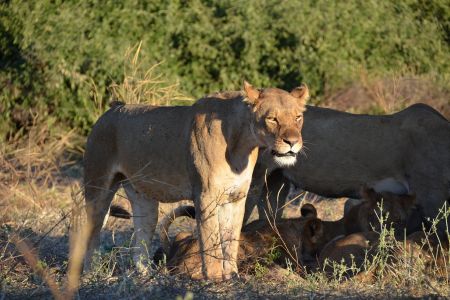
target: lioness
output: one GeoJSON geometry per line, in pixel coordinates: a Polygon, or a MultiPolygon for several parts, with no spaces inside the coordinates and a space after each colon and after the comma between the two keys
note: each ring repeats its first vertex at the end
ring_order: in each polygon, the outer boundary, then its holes
{"type": "Polygon", "coordinates": [[[258,147],[270,148],[270,154],[274,162],[281,167],[294,164],[298,153],[302,147],[301,131],[306,100],[309,96],[308,88],[303,85],[288,92],[274,88],[257,89],[245,81],[243,93],[234,93],[233,98],[214,95],[198,100],[194,105],[187,107],[158,107],[142,105],[116,105],[100,117],[88,138],[84,159],[84,175],[87,221],[87,228],[78,254],[72,256],[73,261],[79,260],[87,250],[85,265],[89,266],[93,252],[98,247],[101,228],[113,197],[120,185],[124,187],[132,207],[136,242],[135,263],[141,268],[148,252],[157,222],[159,202],[173,202],[185,199],[193,199],[195,206],[202,260],[202,273],[195,277],[217,280],[228,279],[238,271],[236,263],[239,235],[243,217],[245,201],[258,153],[258,147]]]}
{"type": "MultiPolygon", "coordinates": [[[[239,269],[252,265],[259,259],[262,259],[268,256],[269,252],[276,250],[278,254],[274,262],[278,263],[282,265],[289,259],[294,266],[300,266],[304,258],[312,257],[319,253],[314,247],[303,246],[302,241],[302,237],[305,231],[315,231],[314,223],[308,223],[313,227],[309,228],[304,227],[305,222],[311,218],[316,218],[318,214],[312,205],[306,204],[302,217],[291,219],[284,219],[279,221],[275,224],[261,223],[257,221],[246,226],[241,233],[237,259],[239,269]]],[[[161,222],[160,233],[161,249],[159,249],[155,255],[155,262],[158,263],[166,254],[166,265],[172,273],[179,274],[186,274],[194,278],[201,273],[201,249],[197,239],[189,232],[184,232],[178,233],[172,242],[169,241],[168,232],[170,226],[175,219],[179,217],[186,216],[192,218],[195,216],[195,210],[193,206],[180,206],[167,215],[161,222]]]]}
{"type": "MultiPolygon", "coordinates": [[[[305,122],[302,132],[304,139],[306,155],[301,157],[294,166],[280,171],[275,176],[285,176],[284,186],[291,182],[300,188],[327,197],[340,197],[361,198],[359,190],[364,183],[378,191],[387,191],[397,194],[415,193],[418,203],[423,209],[424,216],[434,218],[446,200],[450,199],[450,123],[434,109],[424,104],[415,104],[395,114],[378,116],[352,114],[325,108],[308,106],[304,116],[305,122]]],[[[251,189],[256,196],[249,194],[246,206],[245,221],[247,221],[254,206],[258,204],[260,218],[268,208],[259,191],[263,191],[265,170],[268,169],[268,173],[277,168],[268,158],[267,151],[260,151],[251,189]]],[[[270,203],[272,207],[276,207],[279,200],[278,207],[282,207],[289,189],[284,187],[278,194],[280,184],[274,189],[271,185],[269,175],[268,179],[270,203]]],[[[444,230],[445,225],[441,222],[439,226],[444,230]]],[[[282,210],[277,212],[281,216],[282,210]]],[[[280,178],[274,181],[281,182],[280,178]]]]}

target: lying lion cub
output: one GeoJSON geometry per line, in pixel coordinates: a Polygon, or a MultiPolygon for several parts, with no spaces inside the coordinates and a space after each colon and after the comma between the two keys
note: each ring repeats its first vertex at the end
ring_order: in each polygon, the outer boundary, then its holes
{"type": "Polygon", "coordinates": [[[379,241],[379,234],[375,232],[362,232],[358,233],[355,233],[345,236],[338,237],[328,243],[321,252],[319,258],[319,263],[322,270],[331,275],[334,269],[334,265],[338,264],[342,264],[348,269],[345,273],[347,276],[354,275],[360,271],[367,257],[370,262],[371,261],[379,241]],[[350,270],[351,267],[355,267],[355,269],[350,270]]]}
{"type": "MultiPolygon", "coordinates": [[[[397,195],[390,193],[376,193],[373,189],[363,188],[362,194],[366,200],[364,202],[353,207],[343,219],[345,226],[345,235],[339,235],[342,231],[334,234],[335,238],[330,240],[329,236],[320,237],[316,237],[316,240],[329,240],[320,253],[319,260],[319,264],[324,271],[330,274],[334,269],[333,265],[342,264],[347,268],[345,275],[350,276],[357,274],[362,270],[365,262],[371,262],[378,251],[381,228],[381,224],[379,218],[383,215],[385,229],[393,228],[398,240],[403,241],[400,234],[406,227],[408,219],[415,208],[415,195],[397,195]],[[383,203],[383,210],[381,212],[379,204],[383,203]]],[[[429,247],[421,247],[424,245],[420,242],[424,237],[423,232],[415,232],[407,237],[404,241],[403,245],[400,243],[390,247],[390,251],[395,250],[390,256],[390,262],[397,261],[407,256],[419,258],[430,264],[431,260],[431,254],[438,244],[433,240],[429,247]]],[[[360,279],[365,281],[371,280],[374,274],[374,269],[359,275],[360,279]]],[[[332,230],[339,227],[328,225],[328,230],[332,230]]],[[[311,220],[307,222],[321,222],[316,220],[311,220]]],[[[324,228],[328,224],[333,222],[324,223],[324,228]]],[[[305,235],[304,242],[309,238],[305,235]]],[[[317,223],[315,227],[321,227],[317,223]]]]}
{"type": "MultiPolygon", "coordinates": [[[[397,232],[401,233],[401,229],[405,228],[408,220],[416,205],[414,195],[397,195],[390,193],[377,193],[371,188],[363,187],[361,190],[364,200],[354,206],[340,219],[336,221],[326,221],[318,219],[313,219],[309,220],[309,228],[313,227],[317,229],[315,233],[323,233],[322,235],[313,237],[317,244],[315,247],[320,249],[331,240],[337,237],[353,233],[371,231],[375,228],[378,232],[380,223],[379,217],[383,217],[383,221],[387,228],[394,228],[397,232]]],[[[312,238],[308,235],[312,232],[306,232],[304,239],[304,243],[309,243],[312,238]]]]}
{"type": "MultiPolygon", "coordinates": [[[[304,231],[315,231],[315,228],[305,228],[304,225],[307,220],[317,217],[317,213],[313,205],[307,204],[302,210],[302,216],[298,218],[282,220],[273,225],[256,221],[246,226],[241,233],[240,237],[237,263],[240,270],[261,258],[266,258],[271,250],[276,249],[279,255],[275,260],[276,263],[283,264],[288,260],[292,262],[294,266],[300,266],[304,257],[310,257],[316,255],[317,251],[314,244],[302,245],[302,237],[304,231]],[[248,232],[249,228],[255,229],[248,232]]],[[[162,249],[159,249],[155,255],[155,261],[159,262],[165,253],[167,260],[166,265],[173,273],[188,275],[192,277],[201,272],[201,265],[200,246],[197,238],[190,233],[184,232],[178,234],[172,242],[170,242],[167,233],[172,222],[178,217],[187,216],[191,218],[195,218],[195,210],[193,206],[181,206],[172,211],[161,223],[160,234],[162,249]]],[[[314,226],[313,222],[309,225],[314,226]]]]}
{"type": "Polygon", "coordinates": [[[417,209],[415,195],[398,195],[388,192],[377,193],[373,188],[363,187],[360,192],[364,201],[357,205],[353,206],[345,216],[345,230],[346,234],[376,230],[380,232],[380,218],[383,217],[383,224],[394,229],[397,233],[402,234],[404,229],[408,229],[409,224],[418,222],[409,222],[411,218],[417,218],[413,214],[417,209]]]}
{"type": "Polygon", "coordinates": [[[341,265],[340,270],[343,265],[346,269],[344,273],[346,277],[357,275],[359,280],[366,282],[372,282],[375,274],[380,271],[377,265],[370,265],[382,247],[387,255],[384,259],[387,259],[386,263],[393,264],[401,262],[408,265],[421,267],[426,273],[431,271],[440,275],[446,276],[449,263],[448,246],[448,239],[439,240],[435,235],[427,235],[423,232],[416,232],[403,239],[395,241],[388,237],[384,244],[389,245],[380,247],[380,234],[376,232],[360,232],[337,238],[328,243],[320,253],[319,261],[322,270],[331,275],[335,269],[335,265],[341,265]]]}
{"type": "Polygon", "coordinates": [[[303,246],[320,253],[319,262],[322,266],[324,261],[327,258],[332,261],[339,261],[333,257],[335,247],[342,249],[346,253],[338,252],[339,258],[345,260],[353,255],[358,255],[366,250],[367,245],[365,241],[373,241],[378,239],[378,235],[368,231],[378,230],[377,224],[380,224],[378,217],[383,215],[385,224],[387,228],[393,228],[399,231],[405,224],[410,214],[415,205],[415,200],[414,196],[408,195],[396,195],[389,193],[378,194],[373,189],[364,187],[361,191],[365,198],[362,202],[356,205],[342,218],[336,221],[326,221],[316,218],[311,218],[305,222],[302,238],[303,246]],[[366,232],[362,234],[351,235],[355,232],[366,232]],[[383,211],[381,212],[379,206],[382,202],[383,206],[383,211]],[[352,246],[343,246],[348,244],[352,245],[357,244],[356,248],[352,246]],[[315,230],[305,230],[313,228],[315,230]]]}

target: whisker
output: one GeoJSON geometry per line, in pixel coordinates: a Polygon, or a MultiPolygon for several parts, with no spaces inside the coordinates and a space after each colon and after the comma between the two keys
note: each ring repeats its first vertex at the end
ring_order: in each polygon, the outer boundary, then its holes
{"type": "Polygon", "coordinates": [[[304,144],[316,145],[316,144],[303,139],[303,144],[306,145],[304,144]]]}

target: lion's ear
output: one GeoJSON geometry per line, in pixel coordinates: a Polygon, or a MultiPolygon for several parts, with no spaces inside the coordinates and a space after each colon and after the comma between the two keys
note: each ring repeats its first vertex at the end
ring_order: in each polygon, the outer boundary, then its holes
{"type": "Polygon", "coordinates": [[[304,217],[317,217],[317,211],[315,207],[311,204],[309,203],[305,203],[301,208],[301,216],[304,217]]]}
{"type": "Polygon", "coordinates": [[[251,84],[244,80],[244,91],[247,99],[245,101],[253,105],[256,104],[257,101],[260,95],[260,91],[252,86],[251,84]]]}
{"type": "Polygon", "coordinates": [[[361,187],[360,192],[362,198],[371,202],[379,202],[381,199],[381,195],[376,192],[373,188],[369,188],[369,187],[365,185],[361,187]]]}
{"type": "Polygon", "coordinates": [[[309,89],[306,84],[302,83],[299,87],[294,88],[290,93],[292,96],[298,99],[304,104],[306,103],[310,96],[309,89]]]}

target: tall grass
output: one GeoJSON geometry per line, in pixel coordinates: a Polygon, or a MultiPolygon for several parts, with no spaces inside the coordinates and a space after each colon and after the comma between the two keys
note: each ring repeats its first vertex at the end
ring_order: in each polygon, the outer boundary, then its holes
{"type": "Polygon", "coordinates": [[[139,59],[142,47],[142,41],[134,47],[128,49],[125,55],[124,74],[124,80],[120,83],[113,83],[110,87],[111,94],[113,99],[130,104],[170,105],[183,103],[185,101],[192,101],[193,99],[184,95],[179,92],[179,83],[171,84],[165,80],[159,70],[162,63],[155,64],[149,68],[145,68],[139,59]]]}

